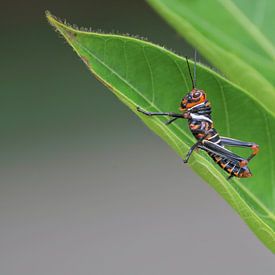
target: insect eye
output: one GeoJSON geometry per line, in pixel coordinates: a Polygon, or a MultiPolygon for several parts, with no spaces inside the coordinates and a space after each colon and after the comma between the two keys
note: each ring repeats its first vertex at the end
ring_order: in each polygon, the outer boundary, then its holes
{"type": "Polygon", "coordinates": [[[201,92],[197,92],[199,91],[195,92],[193,95],[193,98],[197,98],[201,96],[201,92]]]}

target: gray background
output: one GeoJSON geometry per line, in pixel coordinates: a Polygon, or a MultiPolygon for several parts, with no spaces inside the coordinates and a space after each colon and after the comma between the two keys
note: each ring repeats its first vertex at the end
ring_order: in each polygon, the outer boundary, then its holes
{"type": "Polygon", "coordinates": [[[173,49],[179,53],[192,55],[192,49],[142,1],[107,1],[92,0],[84,1],[11,1],[2,4],[0,56],[1,60],[0,85],[0,173],[0,274],[7,275],[115,274],[119,275],[152,274],[162,275],[173,274],[275,274],[274,256],[261,244],[233,210],[205,183],[200,180],[176,155],[167,145],[145,127],[139,119],[133,114],[93,77],[68,46],[57,35],[47,23],[43,15],[46,9],[72,23],[103,30],[107,32],[116,31],[148,37],[151,41],[173,49]]]}

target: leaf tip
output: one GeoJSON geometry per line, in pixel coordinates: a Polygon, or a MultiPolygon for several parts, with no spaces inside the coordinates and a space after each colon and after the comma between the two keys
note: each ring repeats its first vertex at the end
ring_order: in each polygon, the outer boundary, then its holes
{"type": "Polygon", "coordinates": [[[62,20],[53,15],[52,15],[50,11],[46,10],[45,13],[47,19],[50,25],[52,25],[55,29],[57,31],[63,36],[65,37],[65,38],[68,42],[74,40],[77,35],[77,29],[75,29],[66,23],[66,21],[62,21],[62,20]]]}
{"type": "Polygon", "coordinates": [[[57,24],[55,23],[59,21],[54,15],[53,16],[49,10],[46,10],[45,13],[45,15],[49,23],[54,26],[57,24]]]}

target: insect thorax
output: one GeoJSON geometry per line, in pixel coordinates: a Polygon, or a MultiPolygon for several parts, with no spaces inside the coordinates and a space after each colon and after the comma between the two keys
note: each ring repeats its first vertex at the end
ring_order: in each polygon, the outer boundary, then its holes
{"type": "Polygon", "coordinates": [[[192,114],[201,115],[203,115],[211,119],[211,113],[212,111],[210,102],[207,100],[204,101],[204,102],[197,105],[187,110],[192,114]]]}

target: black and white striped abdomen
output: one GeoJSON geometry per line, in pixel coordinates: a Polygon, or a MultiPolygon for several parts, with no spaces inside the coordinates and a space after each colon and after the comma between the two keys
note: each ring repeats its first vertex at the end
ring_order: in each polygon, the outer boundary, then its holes
{"type": "Polygon", "coordinates": [[[237,161],[227,159],[220,156],[211,152],[207,152],[210,157],[224,170],[231,175],[233,175],[237,177],[247,177],[247,174],[247,173],[252,174],[247,166],[243,167],[240,167],[239,162],[237,161]],[[246,176],[244,176],[245,174],[246,176]]]}

